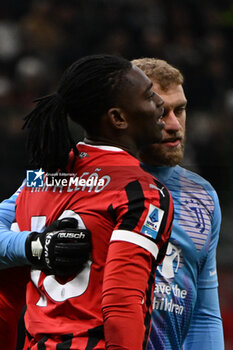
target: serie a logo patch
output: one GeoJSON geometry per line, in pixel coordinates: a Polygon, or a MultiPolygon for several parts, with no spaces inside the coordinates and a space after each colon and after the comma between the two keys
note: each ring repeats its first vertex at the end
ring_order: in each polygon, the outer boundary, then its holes
{"type": "Polygon", "coordinates": [[[142,226],[141,232],[149,236],[154,239],[156,238],[158,232],[163,218],[164,212],[163,210],[151,204],[150,204],[147,216],[142,226]]]}

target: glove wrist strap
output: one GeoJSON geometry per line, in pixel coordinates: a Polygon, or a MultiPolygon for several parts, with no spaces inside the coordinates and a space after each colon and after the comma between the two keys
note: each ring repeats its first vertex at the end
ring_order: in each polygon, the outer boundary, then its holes
{"type": "Polygon", "coordinates": [[[25,243],[25,251],[27,259],[31,262],[29,263],[35,264],[39,262],[43,251],[43,247],[39,238],[39,236],[38,232],[33,232],[28,235],[28,236],[25,243]]]}
{"type": "Polygon", "coordinates": [[[33,258],[37,258],[39,261],[41,258],[41,256],[43,251],[43,247],[40,241],[39,237],[37,237],[36,241],[31,241],[31,248],[32,256],[33,258]]]}

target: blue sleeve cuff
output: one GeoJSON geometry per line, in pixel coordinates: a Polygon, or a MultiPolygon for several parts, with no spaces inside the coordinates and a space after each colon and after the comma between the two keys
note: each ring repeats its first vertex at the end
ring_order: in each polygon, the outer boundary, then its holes
{"type": "Polygon", "coordinates": [[[19,232],[15,232],[10,230],[11,226],[15,219],[15,202],[17,197],[17,193],[1,203],[0,204],[0,269],[11,267],[24,265],[28,265],[29,263],[26,257],[25,252],[25,242],[27,237],[29,233],[28,231],[19,232]]]}
{"type": "Polygon", "coordinates": [[[29,262],[26,257],[25,252],[25,242],[27,237],[29,233],[28,231],[18,232],[14,232],[8,229],[5,225],[0,222],[0,269],[17,266],[25,265],[29,265],[29,262]]]}

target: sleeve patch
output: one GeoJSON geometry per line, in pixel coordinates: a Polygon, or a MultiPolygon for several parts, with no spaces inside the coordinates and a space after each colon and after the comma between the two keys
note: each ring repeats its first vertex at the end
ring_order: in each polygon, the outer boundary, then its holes
{"type": "Polygon", "coordinates": [[[148,213],[144,222],[141,229],[141,233],[142,233],[154,239],[155,239],[157,235],[163,218],[164,212],[163,210],[151,204],[150,204],[149,208],[148,213]]]}

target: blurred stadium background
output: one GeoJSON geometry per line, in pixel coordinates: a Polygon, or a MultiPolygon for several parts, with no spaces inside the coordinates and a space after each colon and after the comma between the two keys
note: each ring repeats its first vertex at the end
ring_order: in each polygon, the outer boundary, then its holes
{"type": "MultiPolygon", "coordinates": [[[[146,56],[162,58],[178,67],[185,74],[185,91],[188,99],[187,144],[184,165],[208,179],[216,189],[220,199],[223,215],[223,222],[217,256],[220,288],[219,292],[225,333],[226,349],[233,349],[232,325],[233,321],[233,200],[233,72],[232,68],[233,56],[232,52],[233,34],[233,2],[226,0],[189,0],[183,1],[159,0],[0,0],[0,160],[1,164],[0,183],[0,200],[10,196],[21,183],[24,178],[27,165],[27,158],[25,150],[25,134],[21,130],[23,116],[32,108],[34,98],[53,91],[62,72],[72,62],[82,56],[94,53],[107,53],[118,54],[130,59],[146,56]]],[[[81,129],[75,129],[78,141],[82,135],[81,129]]]]}

